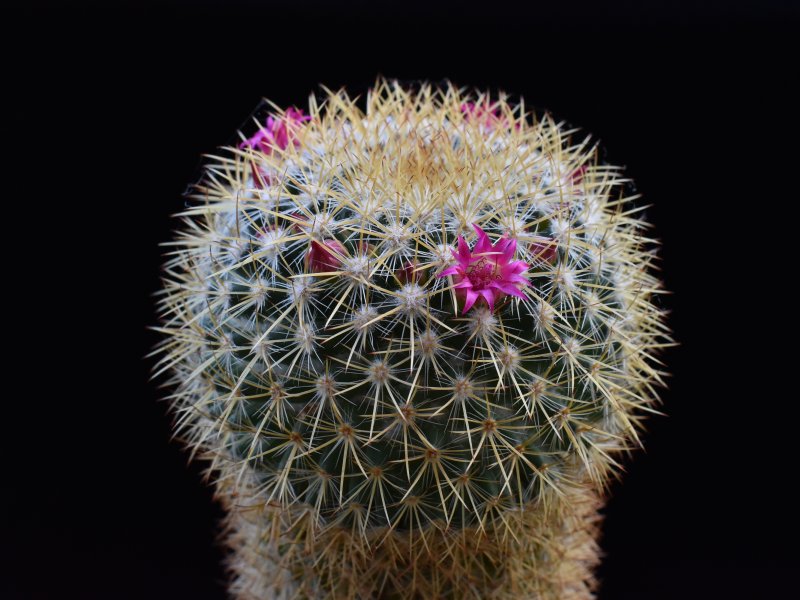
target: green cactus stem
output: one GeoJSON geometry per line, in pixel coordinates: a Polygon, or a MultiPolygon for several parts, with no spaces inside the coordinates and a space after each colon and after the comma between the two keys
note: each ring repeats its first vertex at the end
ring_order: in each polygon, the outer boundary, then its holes
{"type": "Polygon", "coordinates": [[[643,417],[654,410],[663,376],[654,357],[669,340],[663,313],[652,301],[662,290],[653,270],[655,244],[625,188],[621,169],[598,163],[596,148],[547,116],[537,120],[502,97],[469,96],[454,87],[409,89],[381,80],[366,98],[366,110],[342,92],[309,102],[308,115],[297,109],[274,113],[252,136],[209,157],[168,257],[160,305],[164,335],[158,371],[171,373],[177,432],[207,462],[219,496],[229,510],[228,529],[233,595],[240,598],[592,598],[599,507],[609,478],[617,472],[620,453],[636,445],[643,417]]]}

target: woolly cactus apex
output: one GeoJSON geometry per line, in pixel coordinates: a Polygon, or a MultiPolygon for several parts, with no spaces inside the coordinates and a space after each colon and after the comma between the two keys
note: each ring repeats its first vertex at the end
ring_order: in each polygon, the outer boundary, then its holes
{"type": "Polygon", "coordinates": [[[344,93],[329,92],[323,102],[271,115],[252,137],[209,158],[167,262],[161,300],[163,341],[160,370],[172,373],[177,430],[198,455],[209,461],[217,492],[227,508],[233,595],[242,598],[484,598],[488,597],[591,598],[599,505],[620,453],[635,444],[643,416],[653,408],[661,378],[653,355],[669,340],[661,311],[652,304],[661,287],[652,273],[653,246],[617,168],[598,163],[596,149],[548,117],[537,120],[503,98],[467,95],[453,87],[408,89],[380,80],[361,107],[344,93]]]}

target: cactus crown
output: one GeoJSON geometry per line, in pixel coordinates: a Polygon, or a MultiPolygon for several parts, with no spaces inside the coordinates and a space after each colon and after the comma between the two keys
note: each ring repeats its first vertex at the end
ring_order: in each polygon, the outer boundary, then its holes
{"type": "Polygon", "coordinates": [[[495,527],[508,513],[562,494],[585,480],[601,489],[616,466],[614,454],[636,440],[640,419],[656,400],[653,354],[666,339],[660,311],[651,303],[660,283],[649,273],[654,254],[617,168],[598,163],[596,149],[548,117],[532,120],[523,106],[450,87],[409,89],[381,80],[367,96],[365,110],[345,94],[329,92],[323,102],[311,98],[308,111],[275,111],[253,136],[209,159],[201,182],[193,188],[184,227],[168,260],[161,306],[165,333],[161,368],[172,371],[179,387],[173,397],[184,437],[211,460],[221,488],[248,487],[251,501],[279,508],[291,523],[310,522],[317,531],[345,528],[375,544],[402,532],[495,527]]]}

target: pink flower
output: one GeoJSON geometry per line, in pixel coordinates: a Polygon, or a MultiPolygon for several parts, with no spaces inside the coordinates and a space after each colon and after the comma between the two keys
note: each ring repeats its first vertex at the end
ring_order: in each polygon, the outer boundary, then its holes
{"type": "Polygon", "coordinates": [[[479,237],[474,250],[470,250],[462,235],[458,237],[458,251],[453,253],[457,263],[443,271],[437,277],[452,275],[457,293],[464,298],[463,315],[482,297],[493,312],[495,302],[508,295],[528,298],[521,288],[529,284],[528,279],[523,276],[528,267],[524,261],[514,260],[517,241],[505,236],[492,245],[486,233],[478,225],[472,224],[479,237]]]}
{"type": "Polygon", "coordinates": [[[298,144],[296,137],[297,129],[302,123],[311,119],[309,115],[304,115],[302,109],[288,108],[282,117],[276,118],[272,116],[268,116],[265,126],[261,128],[251,137],[239,144],[239,149],[250,148],[261,150],[264,154],[271,154],[275,147],[283,151],[290,143],[298,144]]]}
{"type": "MultiPolygon", "coordinates": [[[[461,111],[467,121],[474,122],[478,122],[483,132],[488,132],[498,128],[508,128],[509,124],[508,120],[497,105],[490,105],[487,99],[481,103],[469,102],[462,103],[461,107],[461,111]]],[[[520,129],[520,123],[515,123],[515,129],[520,129]]]]}
{"type": "Polygon", "coordinates": [[[461,108],[462,114],[469,120],[478,120],[487,125],[500,119],[501,115],[498,107],[491,108],[487,100],[480,104],[473,102],[468,102],[462,103],[461,108]]]}

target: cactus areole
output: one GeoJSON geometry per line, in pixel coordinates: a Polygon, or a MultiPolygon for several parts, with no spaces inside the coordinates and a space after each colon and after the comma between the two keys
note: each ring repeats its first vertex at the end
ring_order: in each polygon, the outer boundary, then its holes
{"type": "Polygon", "coordinates": [[[177,432],[209,466],[217,495],[226,508],[231,594],[239,598],[592,598],[600,507],[606,484],[618,466],[619,453],[636,445],[642,418],[658,400],[654,391],[662,380],[653,355],[669,340],[662,311],[653,304],[662,287],[651,271],[655,251],[619,168],[599,163],[596,148],[548,117],[528,114],[523,105],[451,87],[407,87],[381,79],[360,104],[342,91],[311,100],[307,108],[276,109],[235,144],[208,157],[202,180],[191,189],[182,229],[168,252],[161,301],[160,371],[171,374],[177,432]]]}

